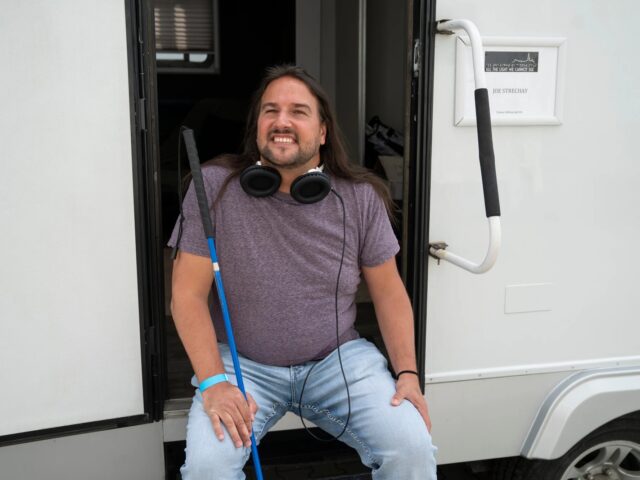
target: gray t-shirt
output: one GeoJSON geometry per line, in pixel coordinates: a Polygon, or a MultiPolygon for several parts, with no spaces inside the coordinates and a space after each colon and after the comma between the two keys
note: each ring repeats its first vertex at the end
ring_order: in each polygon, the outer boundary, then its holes
{"type": "MultiPolygon", "coordinates": [[[[208,165],[202,168],[215,234],[215,242],[231,320],[238,351],[252,360],[270,365],[287,366],[325,357],[337,347],[335,293],[343,239],[343,213],[339,199],[332,193],[318,203],[307,205],[298,203],[287,194],[280,192],[265,198],[254,198],[244,192],[237,177],[232,180],[214,208],[214,200],[229,171],[225,167],[208,165]]],[[[355,297],[360,278],[360,266],[377,266],[392,257],[400,250],[382,201],[369,183],[355,183],[332,177],[332,186],[344,200],[346,217],[346,244],[338,294],[339,344],[359,337],[354,328],[356,312],[355,297]]],[[[191,184],[183,202],[184,219],[179,247],[182,251],[209,257],[208,245],[204,235],[194,189],[191,184]]],[[[227,341],[219,302],[216,295],[211,313],[217,337],[222,343],[227,341]]],[[[178,236],[178,220],[168,244],[174,247],[178,236]]]]}

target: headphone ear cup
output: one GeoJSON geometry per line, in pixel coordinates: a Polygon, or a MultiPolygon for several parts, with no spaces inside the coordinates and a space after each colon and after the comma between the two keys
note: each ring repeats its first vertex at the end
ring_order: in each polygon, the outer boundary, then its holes
{"type": "Polygon", "coordinates": [[[291,184],[290,193],[293,198],[300,203],[306,204],[310,204],[318,202],[326,197],[331,190],[331,186],[329,178],[327,175],[321,172],[310,172],[299,177],[291,184]]]}
{"type": "Polygon", "coordinates": [[[240,183],[244,191],[251,196],[258,197],[264,197],[269,196],[276,192],[280,186],[281,182],[281,176],[277,170],[269,166],[253,165],[244,170],[240,177],[240,183]]]}

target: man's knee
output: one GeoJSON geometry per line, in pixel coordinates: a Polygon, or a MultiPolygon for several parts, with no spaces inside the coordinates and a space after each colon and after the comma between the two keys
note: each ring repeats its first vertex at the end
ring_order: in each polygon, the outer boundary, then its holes
{"type": "Polygon", "coordinates": [[[185,463],[181,469],[181,473],[183,480],[237,480],[244,477],[242,470],[249,456],[249,449],[244,447],[240,448],[236,448],[227,436],[224,441],[221,442],[215,438],[211,439],[210,443],[197,445],[187,445],[185,463]]]}
{"type": "Polygon", "coordinates": [[[404,459],[409,462],[413,461],[421,465],[421,469],[435,472],[436,465],[435,454],[437,449],[433,444],[432,438],[425,426],[425,428],[420,432],[416,432],[412,437],[408,438],[408,441],[404,449],[404,459]]]}
{"type": "Polygon", "coordinates": [[[388,452],[393,452],[392,455],[402,461],[412,461],[412,459],[422,459],[426,461],[433,459],[435,463],[434,455],[437,450],[433,444],[431,436],[425,425],[420,425],[413,428],[403,430],[399,438],[395,438],[394,445],[395,448],[389,448],[388,452]]]}
{"type": "MultiPolygon", "coordinates": [[[[379,473],[403,472],[404,478],[411,479],[421,479],[436,480],[436,462],[435,455],[437,448],[433,445],[432,438],[421,418],[419,422],[406,423],[388,431],[378,450],[380,457],[379,473]]],[[[388,478],[382,475],[381,478],[388,478]]]]}

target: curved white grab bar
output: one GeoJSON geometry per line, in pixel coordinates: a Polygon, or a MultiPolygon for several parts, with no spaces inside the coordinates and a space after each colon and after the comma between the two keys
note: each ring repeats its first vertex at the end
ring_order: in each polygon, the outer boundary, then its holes
{"type": "Polygon", "coordinates": [[[489,246],[484,260],[479,264],[470,261],[452,252],[446,250],[437,246],[430,246],[430,254],[436,258],[450,262],[472,273],[479,274],[484,273],[491,269],[496,262],[501,244],[501,230],[500,217],[488,217],[489,231],[489,246]]]}
{"type": "Polygon", "coordinates": [[[449,33],[449,30],[462,29],[467,33],[471,42],[472,53],[474,68],[476,112],[479,149],[485,207],[489,225],[489,245],[487,253],[483,261],[478,264],[468,260],[456,254],[445,250],[446,245],[440,244],[430,244],[429,253],[436,258],[448,261],[472,273],[484,273],[493,267],[497,259],[501,243],[501,234],[500,211],[491,129],[490,113],[484,71],[484,55],[481,38],[477,28],[470,20],[444,20],[437,23],[437,30],[441,33],[449,33]]]}

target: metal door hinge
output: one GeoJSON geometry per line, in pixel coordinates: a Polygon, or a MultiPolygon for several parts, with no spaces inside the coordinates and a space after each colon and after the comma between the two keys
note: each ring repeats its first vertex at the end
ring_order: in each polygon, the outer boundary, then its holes
{"type": "Polygon", "coordinates": [[[428,247],[428,252],[429,256],[430,256],[437,260],[438,266],[440,263],[441,258],[439,258],[431,252],[431,249],[438,250],[445,250],[448,246],[448,244],[443,241],[439,241],[441,242],[437,242],[429,243],[428,247]]]}
{"type": "Polygon", "coordinates": [[[421,55],[421,43],[419,38],[414,41],[413,54],[413,76],[418,77],[420,73],[421,55]]]}
{"type": "Polygon", "coordinates": [[[139,131],[147,131],[146,120],[146,102],[145,98],[140,98],[138,102],[137,117],[139,131]]]}
{"type": "Polygon", "coordinates": [[[146,344],[148,351],[151,355],[158,355],[157,340],[157,331],[155,326],[150,326],[145,332],[145,338],[146,344]]]}
{"type": "MultiPolygon", "coordinates": [[[[440,30],[436,28],[436,32],[437,34],[448,35],[455,35],[455,32],[451,30],[440,30]]],[[[451,20],[448,19],[443,19],[436,22],[437,25],[451,20]]]]}

